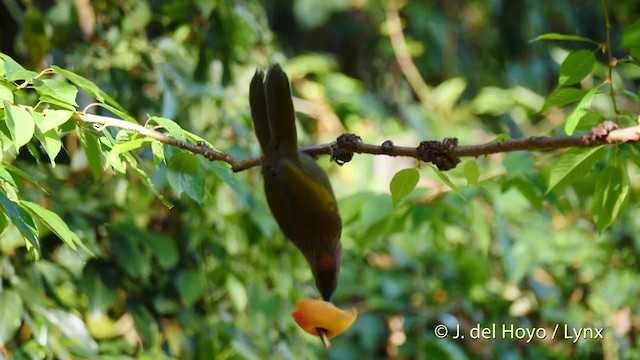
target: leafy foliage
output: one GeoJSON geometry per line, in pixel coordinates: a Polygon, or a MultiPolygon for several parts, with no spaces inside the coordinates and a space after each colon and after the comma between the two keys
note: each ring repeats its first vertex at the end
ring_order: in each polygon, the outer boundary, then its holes
{"type": "Polygon", "coordinates": [[[342,308],[351,303],[361,310],[356,323],[327,349],[297,329],[290,315],[298,300],[315,294],[306,262],[280,234],[266,206],[257,169],[232,174],[227,164],[208,161],[135,132],[84,121],[86,114],[136,123],[183,141],[200,142],[240,158],[259,155],[247,102],[248,82],[256,67],[280,61],[292,80],[301,144],[329,142],[346,129],[375,144],[391,138],[398,143],[454,136],[466,144],[548,134],[581,134],[606,118],[625,126],[636,124],[640,70],[639,24],[634,0],[620,1],[608,11],[613,42],[607,40],[602,8],[587,8],[576,14],[570,2],[543,3],[482,0],[443,5],[410,2],[400,9],[406,49],[419,73],[405,72],[387,18],[394,9],[390,3],[297,0],[293,7],[275,2],[130,1],[56,2],[48,9],[25,4],[14,48],[1,48],[0,61],[0,234],[0,358],[314,358],[385,358],[450,358],[637,357],[640,288],[637,202],[640,155],[635,144],[540,153],[511,153],[469,160],[447,173],[396,158],[357,156],[341,169],[319,160],[330,174],[343,220],[343,267],[335,301],[342,308]],[[524,344],[522,339],[497,336],[490,341],[436,337],[437,325],[468,330],[493,324],[537,329],[603,327],[604,339],[547,338],[524,344]],[[425,83],[418,94],[415,76],[425,83]]]}

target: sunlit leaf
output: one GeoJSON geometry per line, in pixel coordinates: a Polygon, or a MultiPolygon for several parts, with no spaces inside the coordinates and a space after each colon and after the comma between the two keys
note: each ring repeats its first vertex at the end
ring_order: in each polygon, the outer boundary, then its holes
{"type": "Polygon", "coordinates": [[[555,33],[548,33],[537,36],[536,38],[529,41],[530,43],[542,40],[554,40],[569,41],[586,42],[594,44],[599,45],[599,43],[591,39],[585,37],[574,35],[570,35],[555,33]]]}
{"type": "Polygon", "coordinates": [[[413,168],[407,168],[399,171],[395,174],[390,183],[390,189],[392,197],[392,204],[394,207],[404,198],[412,192],[415,188],[419,180],[419,173],[417,169],[413,168]]]}
{"type": "Polygon", "coordinates": [[[165,118],[161,117],[153,116],[149,118],[149,122],[154,122],[166,129],[171,137],[173,137],[179,140],[186,141],[186,138],[184,134],[184,130],[174,121],[170,119],[165,118]]]}
{"type": "Polygon", "coordinates": [[[59,330],[66,337],[68,342],[66,345],[72,348],[81,355],[88,357],[98,354],[98,344],[92,338],[84,322],[77,315],[58,309],[43,309],[42,312],[49,323],[59,330]]]}
{"type": "Polygon", "coordinates": [[[469,185],[477,183],[479,179],[480,175],[480,170],[478,165],[476,161],[474,160],[470,160],[465,162],[464,167],[464,175],[467,180],[467,182],[469,185]]]}
{"type": "Polygon", "coordinates": [[[584,149],[580,148],[572,148],[566,151],[553,166],[550,174],[547,192],[548,193],[554,190],[558,192],[563,192],[568,185],[580,180],[592,170],[593,165],[603,158],[606,153],[606,147],[601,146],[584,149]]]}
{"type": "Polygon", "coordinates": [[[68,80],[89,93],[95,97],[98,101],[103,102],[107,102],[113,106],[117,107],[119,110],[124,111],[123,107],[116,102],[116,101],[103,91],[93,82],[79,75],[67,70],[61,68],[53,64],[52,68],[54,72],[63,76],[68,80]]]}
{"type": "MultiPolygon", "coordinates": [[[[14,103],[14,97],[11,87],[10,89],[10,84],[5,82],[0,77],[0,101],[6,101],[10,103],[14,103]]],[[[0,103],[1,108],[4,108],[4,104],[0,103]]]]}
{"type": "Polygon", "coordinates": [[[585,50],[579,50],[569,54],[560,66],[559,79],[559,86],[565,86],[577,83],[586,77],[592,70],[595,64],[595,56],[591,51],[585,50]]]}
{"type": "Polygon", "coordinates": [[[581,100],[588,92],[588,90],[580,89],[569,87],[559,87],[546,97],[544,104],[540,112],[543,112],[551,108],[563,106],[581,100]]]}
{"type": "Polygon", "coordinates": [[[463,93],[467,85],[466,80],[460,77],[454,77],[456,78],[451,78],[444,81],[434,88],[432,93],[433,99],[438,106],[439,107],[449,109],[453,108],[460,97],[463,93]]]}
{"type": "Polygon", "coordinates": [[[246,310],[248,299],[246,288],[246,285],[236,277],[231,275],[227,277],[226,286],[229,292],[229,295],[234,305],[237,310],[242,312],[246,310]]]}
{"type": "Polygon", "coordinates": [[[139,148],[145,144],[145,143],[153,141],[151,138],[144,137],[142,138],[137,138],[130,140],[124,142],[118,143],[114,146],[106,157],[105,167],[110,166],[111,162],[118,158],[122,154],[139,148]]]}
{"type": "Polygon", "coordinates": [[[82,245],[82,243],[78,236],[72,231],[70,230],[68,226],[60,216],[53,212],[36,203],[22,200],[21,205],[29,210],[33,216],[37,218],[54,233],[69,246],[73,249],[77,251],[77,245],[82,245]]]}
{"type": "Polygon", "coordinates": [[[16,149],[19,149],[28,143],[34,135],[35,129],[35,121],[31,114],[25,109],[21,107],[9,104],[5,101],[4,103],[6,116],[6,121],[16,149]]]}
{"type": "Polygon", "coordinates": [[[457,186],[453,183],[446,173],[445,173],[441,171],[434,165],[429,164],[430,167],[441,180],[442,181],[450,188],[461,196],[462,196],[459,192],[459,190],[457,186]]]}
{"type": "Polygon", "coordinates": [[[45,113],[43,119],[36,121],[36,125],[43,134],[58,127],[65,123],[70,119],[74,112],[66,110],[52,110],[45,113]]]}
{"type": "Polygon", "coordinates": [[[496,138],[491,141],[492,142],[498,142],[507,140],[511,140],[512,138],[509,134],[503,133],[501,133],[497,135],[496,138]]]}
{"type": "Polygon", "coordinates": [[[578,125],[580,121],[588,112],[591,106],[591,103],[598,89],[597,87],[590,90],[582,99],[576,107],[568,117],[565,124],[565,131],[568,135],[572,135],[578,125]]]}
{"type": "Polygon", "coordinates": [[[36,132],[36,136],[50,159],[51,166],[55,168],[55,159],[59,153],[62,147],[62,142],[58,133],[54,130],[50,130],[43,134],[38,131],[36,132]]]}
{"type": "Polygon", "coordinates": [[[51,102],[53,99],[55,104],[64,104],[72,110],[77,107],[76,98],[78,91],[76,87],[63,81],[52,79],[46,79],[42,80],[36,79],[34,82],[34,88],[40,95],[40,100],[46,102],[51,102]]]}
{"type": "Polygon", "coordinates": [[[27,70],[10,57],[4,54],[0,53],[0,57],[2,57],[4,63],[4,67],[6,75],[9,81],[30,80],[38,75],[36,72],[27,70]]]}

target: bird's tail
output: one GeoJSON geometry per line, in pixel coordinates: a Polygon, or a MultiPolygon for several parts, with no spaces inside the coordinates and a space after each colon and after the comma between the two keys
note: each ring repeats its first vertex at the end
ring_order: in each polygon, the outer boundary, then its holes
{"type": "Polygon", "coordinates": [[[268,70],[265,80],[263,71],[257,71],[252,80],[250,88],[250,105],[256,133],[266,158],[276,158],[297,156],[297,136],[295,122],[295,117],[288,77],[277,63],[268,70]]]}

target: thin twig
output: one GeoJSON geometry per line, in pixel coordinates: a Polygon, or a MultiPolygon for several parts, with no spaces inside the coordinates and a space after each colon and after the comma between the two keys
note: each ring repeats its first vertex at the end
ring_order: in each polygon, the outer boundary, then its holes
{"type": "Polygon", "coordinates": [[[611,29],[612,28],[609,17],[608,4],[608,0],[602,0],[603,7],[605,20],[605,39],[606,43],[605,45],[606,49],[608,70],[607,81],[610,87],[610,94],[615,114],[619,117],[619,114],[615,97],[615,89],[614,91],[612,72],[615,65],[615,61],[612,55],[610,35],[611,29]]]}
{"type": "MultiPolygon", "coordinates": [[[[147,137],[154,139],[162,143],[189,151],[195,154],[199,154],[212,161],[222,161],[231,165],[234,171],[244,170],[260,164],[260,159],[256,158],[247,160],[240,160],[236,159],[230,155],[213,149],[207,145],[202,143],[194,143],[180,140],[143,126],[138,124],[123,120],[109,117],[86,113],[76,113],[76,120],[88,123],[98,124],[104,127],[115,127],[135,132],[147,137]]],[[[44,115],[52,110],[44,110],[44,115]]]]}
{"type": "Polygon", "coordinates": [[[402,29],[402,25],[398,9],[395,5],[391,5],[387,8],[386,15],[386,21],[390,39],[397,62],[400,68],[422,105],[426,108],[433,108],[433,103],[429,87],[424,81],[410,55],[402,29]]]}
{"type": "MultiPolygon", "coordinates": [[[[586,147],[636,142],[640,142],[640,125],[619,129],[611,122],[604,122],[592,130],[589,134],[580,136],[538,137],[532,137],[494,142],[484,144],[460,146],[449,144],[446,139],[441,143],[451,146],[444,156],[454,159],[462,157],[476,157],[498,153],[518,151],[533,151],[550,150],[573,147],[586,147]]],[[[213,149],[204,143],[194,143],[180,140],[135,123],[109,117],[84,113],[76,113],[76,121],[98,124],[104,127],[115,127],[135,132],[156,140],[162,143],[189,151],[195,154],[199,154],[212,161],[221,161],[229,164],[234,172],[242,171],[260,165],[260,157],[243,160],[237,159],[230,155],[213,149]]],[[[339,163],[348,161],[353,154],[385,155],[396,157],[409,157],[424,161],[436,162],[425,154],[422,148],[425,143],[442,144],[436,141],[427,141],[416,147],[396,146],[388,141],[381,145],[366,144],[359,141],[359,137],[352,134],[343,134],[336,142],[303,147],[298,149],[313,156],[330,155],[339,163]],[[358,140],[345,143],[344,138],[358,140]],[[345,154],[351,155],[343,161],[345,154]]],[[[45,114],[52,110],[43,110],[45,114]]]]}

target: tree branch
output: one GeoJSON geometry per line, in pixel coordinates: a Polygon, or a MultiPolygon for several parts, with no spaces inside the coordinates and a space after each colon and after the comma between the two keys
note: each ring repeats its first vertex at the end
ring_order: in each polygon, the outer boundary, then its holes
{"type": "MultiPolygon", "coordinates": [[[[364,144],[359,137],[353,134],[342,134],[335,142],[303,147],[298,149],[313,156],[330,155],[333,161],[341,165],[351,160],[354,154],[364,154],[409,157],[435,164],[440,170],[448,170],[455,167],[461,157],[477,157],[491,154],[516,151],[531,151],[550,150],[573,147],[586,147],[634,142],[640,142],[640,125],[626,128],[618,128],[616,124],[610,121],[606,121],[593,128],[588,134],[580,136],[532,137],[492,142],[484,144],[459,146],[456,138],[448,138],[441,141],[423,141],[416,147],[395,146],[389,139],[380,145],[364,144]]],[[[84,113],[76,113],[75,121],[101,125],[103,127],[115,127],[139,133],[165,144],[199,154],[212,161],[222,161],[230,165],[235,173],[260,165],[260,157],[243,160],[239,160],[226,153],[215,150],[203,142],[194,143],[180,140],[135,123],[109,117],[84,113]]],[[[43,110],[45,114],[51,110],[43,110]]]]}
{"type": "MultiPolygon", "coordinates": [[[[98,124],[104,127],[116,127],[122,129],[129,130],[151,138],[168,145],[180,148],[191,152],[195,154],[199,154],[212,161],[222,161],[231,165],[233,170],[238,171],[250,168],[260,164],[260,159],[256,158],[245,160],[240,160],[236,159],[230,155],[213,149],[203,142],[195,143],[183,141],[138,124],[123,120],[109,117],[86,113],[76,113],[76,120],[88,123],[98,124]]],[[[43,113],[45,114],[51,110],[44,110],[43,113]]]]}

